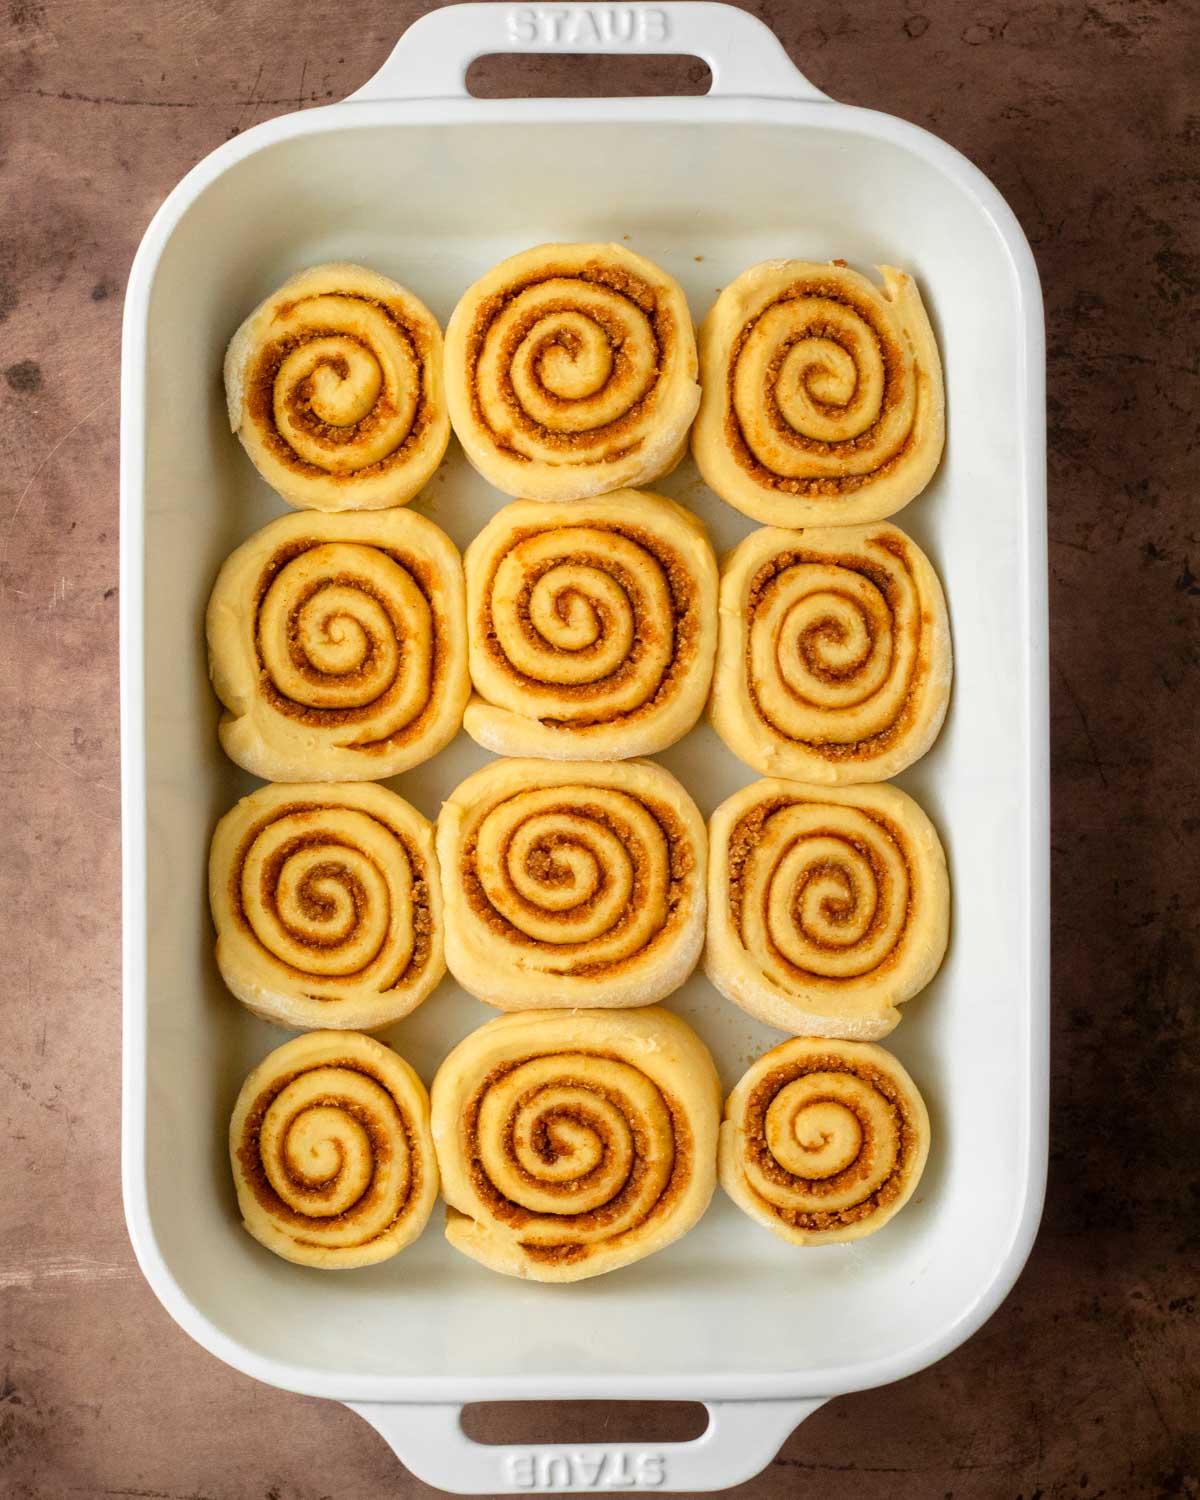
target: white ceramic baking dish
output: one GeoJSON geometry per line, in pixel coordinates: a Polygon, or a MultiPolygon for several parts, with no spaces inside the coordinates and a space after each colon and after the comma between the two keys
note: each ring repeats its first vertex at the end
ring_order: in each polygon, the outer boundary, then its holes
{"type": "MultiPolygon", "coordinates": [[[[1013,1285],[1039,1222],[1047,1147],[1048,878],[1043,326],[1035,264],[1013,215],[980,172],[942,142],[897,119],[829,102],[795,71],[772,35],[749,15],[717,4],[558,6],[465,5],[431,13],[407,31],[380,73],[347,102],[271,121],[229,142],[188,174],[150,225],[132,270],[125,313],[122,433],[122,639],[124,846],[124,1182],[128,1225],[144,1273],[173,1318],[212,1353],[264,1382],[353,1404],[421,1478],[454,1491],[723,1488],[758,1471],[800,1419],[829,1397],[895,1380],[946,1354],[979,1327],[1013,1285]],[[798,1251],[758,1229],[719,1194],[703,1224],[670,1251],[595,1282],[548,1289],[500,1278],[448,1249],[436,1227],[386,1266],[331,1277],[270,1257],[239,1228],[224,1146],[227,1118],[244,1073],[283,1036],[247,1015],[223,990],[213,964],[204,886],[205,847],[215,820],[250,783],[219,752],[201,628],[205,597],[225,553],[284,506],[257,478],[226,426],[219,379],[224,343],[245,312],[296,268],[335,257],[363,261],[411,285],[444,320],[461,289],[500,257],[540,240],[625,238],[682,280],[698,317],[731,276],[764,257],[844,258],[861,269],[891,261],[918,276],[939,332],[949,386],[946,460],[931,487],[899,517],[938,563],[950,598],[958,671],[951,713],[936,750],[902,779],[942,828],[954,880],[953,940],[945,966],[889,1041],[922,1086],[934,1124],[934,1148],[918,1197],[886,1231],[859,1244],[798,1251]],[[479,102],[465,93],[464,70],[477,55],[534,50],[696,53],[713,69],[707,98],[479,102]],[[709,1403],[710,1429],[690,1445],[510,1448],[475,1446],[458,1426],[462,1402],[496,1399],[683,1398],[709,1403]]],[[[727,1085],[778,1036],[751,1022],[698,977],[670,1002],[712,1045],[727,1085]]],[[[448,983],[389,1036],[425,1075],[486,1010],[448,983]]],[[[464,546],[500,501],[454,451],[418,505],[464,546]]],[[[708,810],[752,776],[703,728],[662,757],[708,810]]],[[[427,813],[485,756],[464,737],[397,785],[427,813]]],[[[687,464],[661,487],[696,508],[725,548],[751,525],[704,490],[687,464]]]]}

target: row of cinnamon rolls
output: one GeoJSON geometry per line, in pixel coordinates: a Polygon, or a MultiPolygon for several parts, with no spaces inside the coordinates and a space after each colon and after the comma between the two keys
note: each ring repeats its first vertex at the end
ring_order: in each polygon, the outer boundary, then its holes
{"type": "Polygon", "coordinates": [[[891,516],[922,490],[939,464],[944,440],[944,399],[939,350],[912,276],[882,266],[882,286],[838,262],[770,261],[748,269],[721,292],[696,336],[684,292],[667,272],[621,244],[541,245],[498,264],[463,294],[443,334],[431,312],[407,288],[359,265],[331,264],[302,271],[256,308],[233,337],[224,365],[230,423],[262,475],[289,504],[324,511],[394,507],[412,500],[441,463],[453,427],[471,463],[504,494],[544,501],[578,500],[653,481],[674,468],[690,441],[702,476],[721,498],[759,521],[788,527],[862,524],[891,516]]]}
{"type": "Polygon", "coordinates": [[[754,782],[720,804],[708,825],[677,778],[651,760],[568,764],[498,759],[466,779],[444,803],[435,828],[400,795],[374,784],[274,783],[245,796],[218,824],[211,846],[209,880],[218,966],[228,989],[256,1015],[288,1027],[378,1030],[413,1012],[449,970],[464,990],[501,1010],[630,1008],[654,1004],[678,990],[700,962],[720,992],[754,1017],[793,1034],[876,1041],[898,1025],[901,1005],[927,985],[941,963],[948,939],[949,891],[944,853],[932,824],[911,796],[890,785],[831,790],[773,778],[754,782]]]}
{"type": "Polygon", "coordinates": [[[468,547],[464,561],[437,525],[411,510],[282,517],[252,536],[225,562],[211,597],[207,625],[213,685],[226,708],[219,735],[232,760],[271,780],[376,780],[407,770],[440,750],[463,724],[477,742],[496,753],[575,761],[653,755],[683,737],[705,711],[730,749],[759,772],[831,786],[889,779],[921,756],[934,741],[946,713],[952,669],[947,610],[938,576],[917,543],[891,523],[801,531],[761,527],[717,564],[701,521],[674,502],[651,493],[625,490],[565,507],[521,500],[500,509],[468,547]]]}
{"type": "Polygon", "coordinates": [[[441,1190],[447,1204],[446,1237],[455,1248],[496,1271],[543,1282],[577,1281],[638,1261],[678,1239],[696,1224],[710,1204],[717,1178],[745,1212],[791,1244],[811,1245],[859,1239],[884,1225],[914,1193],[926,1160],[929,1132],[927,1111],[912,1080],[893,1056],[873,1044],[792,1039],[756,1060],[723,1105],[716,1068],[699,1035],[670,1012],[651,1007],[634,1012],[531,1012],[501,1017],[470,1034],[443,1060],[428,1095],[415,1070],[391,1048],[360,1032],[316,1031],[272,1051],[246,1079],[230,1127],[230,1152],[245,1227],[264,1245],[287,1260],[322,1269],[348,1269],[388,1260],[422,1234],[441,1190]]]}

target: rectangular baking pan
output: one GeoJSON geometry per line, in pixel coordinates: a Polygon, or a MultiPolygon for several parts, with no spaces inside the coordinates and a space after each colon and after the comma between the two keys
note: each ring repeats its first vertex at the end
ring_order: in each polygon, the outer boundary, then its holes
{"type": "MultiPolygon", "coordinates": [[[[214,1354],[253,1378],[354,1405],[423,1480],[460,1492],[605,1488],[718,1489],[756,1473],[800,1420],[827,1398],[898,1379],[945,1355],[982,1324],[1014,1283],[1039,1222],[1047,1154],[1048,782],[1043,323],[1035,263],[1013,215],[985,177],[951,148],[907,122],[830,102],[796,72],[772,34],[748,14],[718,4],[563,6],[462,5],[430,13],[407,31],[378,75],[346,102],[270,121],[229,142],[189,173],[151,223],[133,266],[125,312],[122,399],[122,685],[124,849],[124,1191],[129,1230],[144,1274],[177,1323],[214,1354]],[[928,491],[898,517],[938,565],[949,597],[958,670],[950,716],[936,749],[902,778],[941,828],[954,886],[953,939],[944,968],[888,1041],[922,1087],[933,1119],[934,1147],[918,1196],[888,1230],[859,1244],[798,1251],[756,1228],[719,1193],[702,1225],[670,1251],[598,1281],[552,1289],[501,1278],[448,1250],[435,1223],[416,1246],[379,1268],[332,1277],[271,1258],[239,1228],[225,1151],[227,1119],[244,1073],[283,1037],[242,1010],[223,989],[213,963],[204,885],[206,845],[215,821],[252,783],[219,752],[201,628],[206,597],[223,556],[284,506],[257,477],[227,429],[219,377],[225,342],[246,311],[296,269],[331,258],[360,260],[410,285],[444,321],[460,291],[499,258],[539,241],[624,238],[682,280],[697,318],[732,276],[764,257],[843,258],[862,269],[889,262],[915,272],[936,324],[948,378],[947,457],[928,491]],[[710,1429],[693,1443],[648,1446],[481,1448],[460,1431],[462,1402],[497,1399],[680,1398],[709,1403],[710,1429]],[[537,51],[694,53],[712,67],[713,92],[701,98],[482,102],[466,94],[464,71],[481,54],[537,51]]],[[[697,976],[670,1002],[712,1045],[727,1086],[779,1036],[750,1021],[697,976]]],[[[428,1080],[450,1046],[491,1014],[449,982],[389,1036],[428,1080]]],[[[456,450],[417,504],[463,546],[501,502],[456,450]]],[[[703,727],[662,757],[707,812],[752,775],[703,727]]],[[[427,814],[486,756],[464,737],[395,784],[427,814]]],[[[688,463],[659,487],[696,509],[723,550],[752,526],[705,490],[688,463]]]]}

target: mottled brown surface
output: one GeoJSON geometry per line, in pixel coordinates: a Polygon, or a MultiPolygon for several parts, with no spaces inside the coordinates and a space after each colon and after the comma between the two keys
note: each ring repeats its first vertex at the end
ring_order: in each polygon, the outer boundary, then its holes
{"type": "MultiPolygon", "coordinates": [[[[746,1495],[971,1500],[1199,1495],[1200,1170],[1197,1166],[1197,635],[1200,559],[1196,496],[1200,12],[1187,0],[774,0],[758,4],[815,82],[839,99],[875,106],[927,125],[970,154],[1008,195],[1032,239],[1046,287],[1049,342],[1056,982],[1052,1176],[1044,1230],[1017,1291],[975,1340],[936,1367],[891,1388],[836,1401],[811,1418],[746,1495]]],[[[234,1374],[190,1342],[160,1309],[135,1268],[121,1218],[118,1181],[119,953],[116,649],[117,368],[122,285],[140,233],[162,196],[203,153],[266,116],[342,96],[374,72],[397,33],[423,6],[401,0],[311,3],[0,0],[0,663],[4,807],[0,1116],[5,1134],[0,1204],[0,1494],[20,1500],[118,1495],[195,1500],[349,1500],[429,1493],[402,1472],[381,1439],[345,1408],[286,1395],[234,1374]]],[[[523,1439],[646,1432],[645,1415],[494,1409],[476,1429],[523,1439]]],[[[606,64],[487,67],[487,79],[545,93],[617,76],[606,64]]],[[[694,89],[700,68],[649,62],[632,70],[644,92],[664,77],[694,89]]],[[[650,1429],[659,1439],[685,1430],[672,1412],[650,1429]]]]}

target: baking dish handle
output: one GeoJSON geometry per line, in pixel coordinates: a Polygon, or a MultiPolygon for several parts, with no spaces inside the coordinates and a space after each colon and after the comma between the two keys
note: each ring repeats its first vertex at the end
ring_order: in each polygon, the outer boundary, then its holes
{"type": "Polygon", "coordinates": [[[351,1403],[352,1408],[378,1430],[411,1473],[426,1483],[449,1492],[463,1494],[620,1492],[647,1489],[662,1492],[700,1492],[721,1490],[744,1482],[766,1467],[795,1428],[824,1402],[814,1400],[717,1401],[705,1403],[710,1422],[704,1433],[692,1441],[655,1444],[547,1444],[532,1446],[502,1446],[477,1443],[463,1433],[460,1404],[419,1404],[351,1403]]]}
{"type": "Polygon", "coordinates": [[[501,5],[492,3],[457,4],[433,10],[416,20],[402,35],[381,69],[348,100],[361,101],[470,97],[465,82],[468,66],[478,58],[497,53],[681,54],[702,57],[712,72],[711,94],[821,101],[827,99],[795,67],[773,32],[761,20],[734,6],[699,0],[671,0],[667,3],[501,5]]]}

